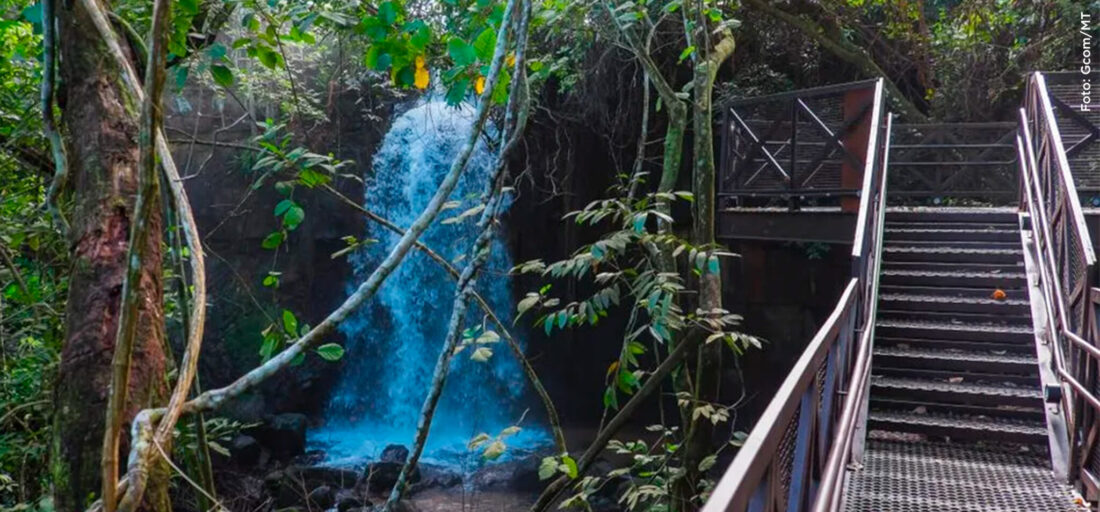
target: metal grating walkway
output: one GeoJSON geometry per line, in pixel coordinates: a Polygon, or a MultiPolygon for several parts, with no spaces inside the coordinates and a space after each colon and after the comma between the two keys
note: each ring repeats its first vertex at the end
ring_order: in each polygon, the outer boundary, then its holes
{"type": "Polygon", "coordinates": [[[1078,503],[1069,487],[1057,482],[1049,468],[1049,460],[1039,454],[944,443],[872,440],[868,443],[863,470],[852,472],[847,488],[846,512],[1076,512],[1088,510],[1078,503]]]}

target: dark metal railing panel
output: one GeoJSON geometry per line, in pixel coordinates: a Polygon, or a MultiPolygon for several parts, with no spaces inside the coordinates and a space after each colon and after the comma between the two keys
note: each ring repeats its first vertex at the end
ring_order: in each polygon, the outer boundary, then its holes
{"type": "Polygon", "coordinates": [[[889,146],[889,122],[883,122],[882,83],[876,80],[871,109],[868,113],[872,127],[861,161],[867,162],[859,194],[861,198],[852,254],[853,275],[835,308],[791,370],[712,493],[704,512],[757,512],[806,511],[823,502],[837,502],[839,486],[843,481],[843,465],[851,453],[860,451],[862,444],[852,440],[861,412],[846,396],[864,396],[868,383],[866,371],[874,320],[885,205],[886,150],[889,146]]]}
{"type": "Polygon", "coordinates": [[[881,103],[882,80],[870,80],[725,102],[722,106],[723,115],[719,172],[719,199],[722,206],[764,205],[783,200],[795,210],[802,200],[835,197],[856,197],[859,193],[859,178],[867,164],[862,149],[864,135],[873,132],[872,110],[881,103]]]}
{"type": "Polygon", "coordinates": [[[1013,204],[1018,196],[1018,170],[1014,141],[1017,127],[1015,123],[986,123],[916,124],[902,124],[894,126],[893,143],[891,147],[891,196],[901,201],[916,204],[1013,204]]]}

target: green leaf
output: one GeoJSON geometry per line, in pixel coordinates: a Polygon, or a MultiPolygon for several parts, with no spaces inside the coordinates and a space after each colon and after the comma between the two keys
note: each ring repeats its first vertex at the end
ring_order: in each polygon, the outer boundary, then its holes
{"type": "Polygon", "coordinates": [[[294,314],[290,311],[285,309],[282,312],[282,321],[285,332],[291,336],[296,336],[298,331],[298,321],[294,314]]]}
{"type": "Polygon", "coordinates": [[[496,31],[491,27],[487,27],[476,37],[473,44],[477,57],[484,62],[488,62],[492,58],[496,41],[496,31]]]}
{"type": "Polygon", "coordinates": [[[304,209],[296,205],[287,210],[283,218],[283,225],[289,230],[295,230],[301,223],[305,216],[304,209]]]}
{"type": "Polygon", "coordinates": [[[477,58],[477,53],[474,47],[468,44],[463,39],[454,37],[448,41],[448,54],[457,66],[464,67],[474,63],[477,58]]]}
{"type": "Polygon", "coordinates": [[[288,199],[284,199],[277,204],[274,209],[274,216],[281,216],[288,211],[291,207],[295,205],[293,201],[288,199]]]}
{"type": "Polygon", "coordinates": [[[264,278],[262,282],[263,286],[267,287],[271,287],[275,286],[278,282],[278,277],[271,275],[269,275],[264,278]]]}
{"type": "Polygon", "coordinates": [[[472,450],[476,449],[483,444],[492,438],[486,433],[480,433],[468,442],[467,447],[468,450],[472,450]]]}
{"type": "Polygon", "coordinates": [[[338,361],[344,356],[345,350],[341,345],[334,343],[327,343],[316,348],[316,352],[319,356],[328,361],[338,361]]]}
{"type": "Polygon", "coordinates": [[[229,88],[233,86],[235,81],[232,71],[227,66],[215,64],[210,67],[210,71],[215,83],[224,88],[229,88]]]}
{"type": "Polygon", "coordinates": [[[397,9],[393,1],[387,1],[380,4],[378,8],[378,15],[383,24],[390,25],[395,24],[397,17],[397,9]]]}
{"type": "Polygon", "coordinates": [[[492,354],[492,350],[488,347],[483,346],[476,349],[471,356],[471,360],[482,363],[487,362],[491,358],[492,354]]]}
{"type": "Polygon", "coordinates": [[[494,460],[500,457],[505,452],[506,448],[505,444],[499,440],[495,440],[487,446],[483,454],[483,458],[490,460],[494,460]]]}
{"type": "Polygon", "coordinates": [[[293,366],[298,366],[305,362],[305,352],[300,352],[291,360],[290,365],[293,366]]]}
{"type": "Polygon", "coordinates": [[[272,233],[265,237],[261,244],[262,248],[267,249],[274,249],[278,247],[284,242],[285,236],[282,231],[278,231],[272,233]]]}
{"type": "Polygon", "coordinates": [[[549,456],[551,457],[545,457],[541,460],[538,472],[539,480],[546,480],[552,477],[557,473],[558,465],[556,457],[549,456]]]}
{"type": "Polygon", "coordinates": [[[684,49],[679,56],[677,63],[681,63],[695,52],[696,48],[693,44],[684,49]]]}
{"type": "Polygon", "coordinates": [[[458,105],[465,99],[470,83],[469,79],[460,79],[451,84],[446,95],[446,100],[449,105],[454,106],[458,105]]]}
{"type": "Polygon", "coordinates": [[[576,461],[571,457],[567,455],[562,455],[562,461],[564,468],[564,472],[572,479],[576,479],[578,475],[578,467],[576,461]]]}

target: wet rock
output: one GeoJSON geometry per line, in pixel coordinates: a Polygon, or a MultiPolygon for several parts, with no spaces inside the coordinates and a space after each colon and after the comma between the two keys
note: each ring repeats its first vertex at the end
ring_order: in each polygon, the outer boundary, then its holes
{"type": "Polygon", "coordinates": [[[307,420],[305,415],[293,413],[285,413],[272,416],[262,425],[250,433],[279,460],[287,460],[295,456],[303,454],[305,450],[307,420]]]}
{"type": "Polygon", "coordinates": [[[338,512],[346,512],[353,511],[366,507],[370,507],[371,503],[354,492],[349,490],[341,490],[336,493],[336,504],[335,506],[338,512]]]}
{"type": "Polygon", "coordinates": [[[307,497],[307,502],[310,508],[317,507],[321,509],[326,510],[334,506],[336,500],[335,497],[335,491],[330,487],[326,485],[322,485],[312,490],[307,497]]]}
{"type": "Polygon", "coordinates": [[[232,439],[229,449],[231,463],[238,467],[245,468],[251,468],[260,464],[263,453],[263,448],[260,444],[254,437],[242,434],[232,439]]]}
{"type": "Polygon", "coordinates": [[[443,466],[428,464],[418,464],[422,477],[421,481],[417,485],[417,490],[432,488],[443,489],[454,487],[461,484],[463,479],[460,473],[443,466]]]}
{"type": "MultiPolygon", "coordinates": [[[[404,464],[403,462],[385,461],[368,464],[364,476],[364,481],[370,491],[375,493],[386,492],[393,488],[404,464]]],[[[420,469],[416,468],[408,477],[406,483],[410,485],[418,483],[421,479],[420,469]]]]}
{"type": "Polygon", "coordinates": [[[301,455],[293,457],[290,461],[290,465],[301,466],[313,466],[318,465],[324,461],[325,457],[325,452],[322,450],[310,450],[301,455]]]}
{"type": "Polygon", "coordinates": [[[541,461],[541,456],[530,455],[500,462],[491,462],[478,469],[472,478],[474,487],[480,489],[507,489],[528,492],[541,490],[546,483],[538,479],[538,468],[541,461]]]}
{"type": "Polygon", "coordinates": [[[382,452],[380,458],[380,462],[388,462],[405,463],[409,455],[409,449],[402,445],[392,444],[385,447],[382,452]]]}
{"type": "Polygon", "coordinates": [[[334,489],[352,489],[358,481],[358,472],[350,469],[320,466],[291,466],[284,471],[288,479],[293,480],[300,488],[309,489],[314,489],[321,486],[328,486],[334,489]]]}

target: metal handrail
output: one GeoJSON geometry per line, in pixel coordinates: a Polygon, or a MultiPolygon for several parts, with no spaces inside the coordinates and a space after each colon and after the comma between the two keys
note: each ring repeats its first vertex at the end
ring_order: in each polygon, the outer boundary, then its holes
{"type": "Polygon", "coordinates": [[[1096,258],[1070,170],[1066,153],[1042,73],[1033,73],[1029,79],[1025,108],[1020,109],[1020,126],[1017,141],[1022,180],[1020,207],[1031,215],[1031,227],[1040,287],[1045,308],[1049,339],[1043,342],[1050,345],[1052,372],[1061,383],[1060,402],[1065,421],[1068,444],[1067,477],[1081,488],[1088,488],[1093,499],[1097,496],[1096,479],[1085,466],[1089,459],[1098,456],[1090,434],[1096,426],[1095,417],[1085,414],[1085,404],[1100,413],[1100,400],[1095,393],[1097,380],[1089,365],[1075,364],[1078,354],[1100,363],[1100,350],[1097,346],[1096,316],[1090,295],[1095,284],[1096,258]],[[1076,277],[1077,283],[1065,282],[1063,272],[1071,281],[1076,277]],[[1072,274],[1078,265],[1080,276],[1072,274]],[[1078,241],[1075,248],[1071,242],[1074,237],[1078,241]],[[1081,310],[1079,314],[1074,311],[1076,304],[1081,310]]]}
{"type": "Polygon", "coordinates": [[[877,202],[876,232],[871,255],[873,262],[870,271],[869,288],[865,297],[868,310],[864,327],[857,350],[857,359],[852,371],[853,377],[847,391],[836,436],[840,440],[830,448],[818,495],[813,512],[826,512],[839,510],[841,506],[842,488],[844,484],[843,472],[850,458],[862,459],[862,446],[855,451],[851,448],[866,413],[867,395],[869,391],[874,336],[878,305],[878,294],[884,234],[887,191],[887,175],[889,168],[889,150],[892,131],[892,118],[888,118],[882,163],[882,173],[877,202]]]}
{"type": "Polygon", "coordinates": [[[803,352],[750,433],[703,508],[704,512],[724,512],[799,510],[836,510],[845,460],[862,446],[853,449],[853,437],[862,413],[856,405],[868,388],[869,352],[873,331],[885,208],[885,180],[891,121],[883,122],[883,82],[876,80],[871,112],[871,127],[864,163],[864,176],[852,252],[853,274],[835,308],[803,352]]]}

